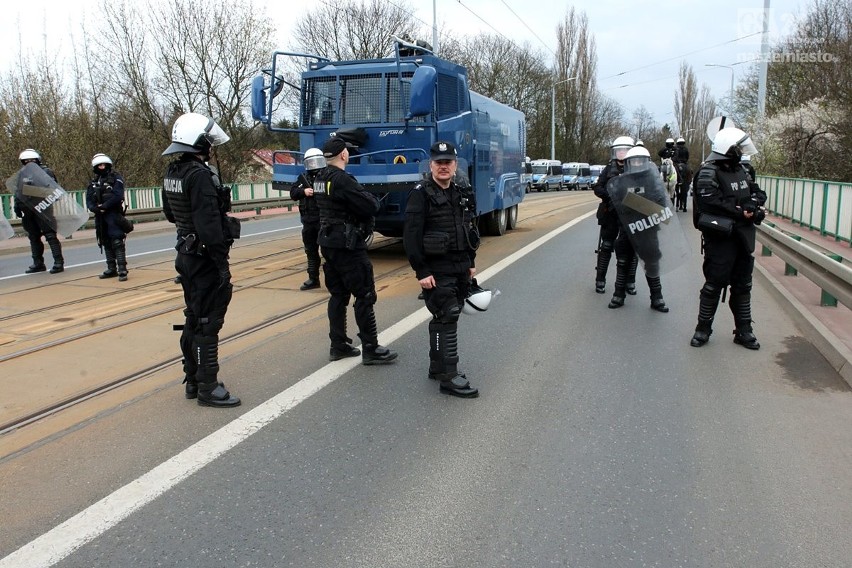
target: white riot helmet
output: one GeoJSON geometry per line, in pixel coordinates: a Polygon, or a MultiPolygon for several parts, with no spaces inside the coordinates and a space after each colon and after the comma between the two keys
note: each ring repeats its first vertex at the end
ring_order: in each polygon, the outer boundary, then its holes
{"type": "Polygon", "coordinates": [[[666,146],[669,147],[674,146],[675,142],[673,138],[667,138],[665,142],[666,146]]]}
{"type": "Polygon", "coordinates": [[[628,150],[632,148],[635,144],[634,139],[629,136],[620,136],[615,139],[611,145],[611,159],[621,161],[623,160],[628,150]]]}
{"type": "Polygon", "coordinates": [[[715,135],[711,148],[711,153],[708,159],[729,159],[740,160],[743,154],[752,155],[758,153],[757,149],[749,135],[739,128],[723,128],[715,135]]]}
{"type": "Polygon", "coordinates": [[[647,149],[641,146],[635,146],[626,153],[625,160],[625,173],[642,171],[648,168],[650,164],[650,154],[647,149]]]}
{"type": "Polygon", "coordinates": [[[161,154],[166,155],[180,153],[196,153],[209,154],[210,148],[226,143],[230,138],[212,118],[196,113],[187,113],[180,116],[175,122],[172,129],[171,145],[161,154]]]}
{"type": "Polygon", "coordinates": [[[98,165],[105,164],[111,167],[113,163],[109,156],[102,153],[99,153],[94,155],[91,162],[93,169],[96,169],[98,165]]]}
{"type": "Polygon", "coordinates": [[[32,160],[39,164],[41,163],[41,156],[36,150],[32,149],[25,149],[20,153],[19,158],[22,164],[24,164],[32,160]]]}
{"type": "Polygon", "coordinates": [[[464,302],[462,309],[463,313],[470,315],[486,311],[492,299],[492,292],[479,286],[475,279],[473,278],[468,295],[464,302]]]}
{"type": "Polygon", "coordinates": [[[310,148],[305,152],[303,162],[307,171],[317,170],[326,167],[327,163],[322,151],[317,148],[310,148]]]}
{"type": "Polygon", "coordinates": [[[635,146],[640,147],[644,147],[644,143],[641,139],[637,139],[635,143],[635,146]]]}
{"type": "Polygon", "coordinates": [[[685,139],[682,137],[678,137],[676,143],[679,145],[684,145],[685,143],[685,139]]]}

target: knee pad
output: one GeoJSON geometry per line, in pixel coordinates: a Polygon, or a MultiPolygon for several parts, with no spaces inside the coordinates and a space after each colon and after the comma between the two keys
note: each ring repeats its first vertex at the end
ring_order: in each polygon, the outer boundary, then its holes
{"type": "Polygon", "coordinates": [[[723,287],[711,282],[706,282],[700,291],[700,295],[705,297],[718,299],[721,295],[723,287]]]}
{"type": "Polygon", "coordinates": [[[600,246],[599,250],[602,252],[613,252],[614,248],[614,242],[611,240],[602,240],[600,246]]]}
{"type": "Polygon", "coordinates": [[[741,282],[731,283],[731,296],[750,295],[752,287],[752,280],[749,278],[748,280],[741,282]]]}

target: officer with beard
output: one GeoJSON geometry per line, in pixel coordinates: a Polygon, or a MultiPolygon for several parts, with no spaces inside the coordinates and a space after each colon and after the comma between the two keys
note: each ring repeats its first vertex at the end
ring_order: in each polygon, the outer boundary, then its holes
{"type": "MultiPolygon", "coordinates": [[[[52,274],[64,272],[64,260],[61,244],[54,229],[48,221],[40,217],[30,205],[16,199],[14,206],[14,211],[19,218],[30,242],[33,264],[24,272],[28,274],[47,271],[44,261],[44,245],[41,240],[42,236],[48,244],[52,254],[54,263],[49,272],[52,274]]],[[[20,153],[19,158],[22,165],[26,165],[31,162],[35,163],[56,182],[56,176],[52,170],[42,162],[40,154],[32,149],[26,149],[20,153]]]]}
{"type": "Polygon", "coordinates": [[[119,281],[126,281],[128,276],[125,245],[126,234],[119,224],[123,220],[124,180],[120,173],[113,170],[113,163],[109,156],[98,152],[92,159],[93,176],[87,188],[86,199],[87,207],[95,216],[95,223],[97,243],[106,256],[107,269],[98,277],[102,279],[118,277],[119,281]]]}
{"type": "MultiPolygon", "coordinates": [[[[596,270],[595,291],[600,294],[605,294],[606,276],[618,234],[621,226],[617,214],[606,189],[608,181],[624,172],[624,159],[627,153],[634,145],[634,140],[628,136],[618,136],[611,145],[611,157],[610,161],[601,173],[593,190],[596,196],[601,200],[597,212],[597,217],[600,228],[596,270]]],[[[626,292],[631,295],[635,295],[635,277],[638,261],[635,257],[631,265],[627,267],[627,274],[626,292]]]]}
{"type": "Polygon", "coordinates": [[[216,175],[207,164],[214,152],[214,147],[228,141],[229,137],[213,119],[196,113],[188,113],[179,117],[173,125],[172,142],[162,155],[180,155],[168,165],[163,184],[163,207],[167,218],[177,226],[177,236],[175,268],[180,276],[186,308],[180,344],[184,359],[186,398],[197,398],[198,405],[216,407],[232,407],[240,404],[240,399],[232,396],[218,378],[218,334],[223,326],[226,311],[232,297],[232,288],[228,257],[233,240],[239,237],[238,221],[226,215],[230,202],[216,175]]]}
{"type": "Polygon", "coordinates": [[[320,220],[319,206],[313,196],[313,183],[318,171],[326,166],[326,160],[319,148],[310,148],[305,153],[304,158],[305,172],[300,174],[296,182],[290,187],[290,198],[299,203],[299,212],[302,225],[302,240],[307,259],[307,270],[308,278],[299,289],[303,291],[320,288],[319,271],[321,263],[318,240],[320,220]]]}
{"type": "Polygon", "coordinates": [[[701,347],[707,343],[712,332],[712,325],[722,291],[730,285],[729,306],[735,322],[733,342],[753,351],[761,348],[752,330],[751,303],[752,275],[754,265],[755,227],[765,216],[764,204],[768,196],[749,177],[740,162],[744,153],[752,155],[758,152],[749,135],[737,128],[724,128],[717,133],[713,141],[710,154],[695,177],[695,195],[697,226],[701,230],[704,256],[703,271],[705,282],[700,292],[698,322],[690,344],[695,347],[701,347]],[[728,232],[716,229],[726,221],[732,226],[728,232]]]}
{"type": "Polygon", "coordinates": [[[462,306],[471,286],[471,279],[476,275],[475,260],[479,239],[473,220],[476,211],[475,196],[469,184],[459,185],[454,181],[457,168],[457,151],[450,142],[439,141],[432,145],[430,152],[430,175],[410,192],[407,203],[403,242],[410,263],[422,288],[426,305],[433,317],[429,324],[430,357],[429,378],[439,381],[442,393],[464,398],[478,397],[478,389],[472,387],[464,374],[459,372],[457,328],[462,306]]]}
{"type": "Polygon", "coordinates": [[[372,263],[367,254],[367,237],[372,230],[373,218],[380,208],[377,198],[362,187],[353,176],[344,171],[349,159],[349,144],[338,136],[331,136],[321,148],[328,165],[319,172],[314,181],[314,196],[320,209],[320,230],[318,239],[325,262],[323,266],[326,286],[330,294],[327,311],[329,320],[331,345],[329,359],[333,361],[348,357],[362,356],[362,365],[389,364],[397,358],[397,353],[379,345],[374,306],[377,300],[372,263]],[[346,332],[347,307],[353,295],[355,318],[359,331],[363,352],[351,346],[352,340],[346,332]]]}

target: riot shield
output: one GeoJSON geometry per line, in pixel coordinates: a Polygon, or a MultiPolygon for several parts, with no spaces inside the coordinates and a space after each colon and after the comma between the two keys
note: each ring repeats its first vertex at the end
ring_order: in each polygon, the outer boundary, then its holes
{"type": "Polygon", "coordinates": [[[607,185],[607,191],[611,198],[622,225],[622,230],[626,232],[637,255],[642,262],[647,275],[653,277],[672,271],[682,264],[690,254],[685,235],[677,217],[673,212],[673,206],[667,194],[659,173],[654,165],[649,163],[649,167],[640,171],[625,173],[610,179],[607,185]]]}
{"type": "Polygon", "coordinates": [[[87,221],[89,216],[87,211],[36,163],[30,162],[22,167],[18,172],[6,180],[6,186],[13,195],[16,201],[26,209],[27,214],[34,214],[38,217],[40,222],[62,236],[69,237],[87,221]]]}
{"type": "Polygon", "coordinates": [[[0,215],[0,240],[11,238],[14,234],[14,230],[8,220],[2,215],[0,215]]]}

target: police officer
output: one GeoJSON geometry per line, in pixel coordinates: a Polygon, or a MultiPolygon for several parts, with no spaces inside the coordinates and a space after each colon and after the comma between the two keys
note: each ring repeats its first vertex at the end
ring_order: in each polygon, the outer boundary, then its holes
{"type": "MultiPolygon", "coordinates": [[[[624,219],[620,219],[620,228],[615,245],[615,251],[617,259],[617,273],[613,296],[608,305],[612,310],[624,306],[628,275],[628,267],[638,262],[638,256],[630,237],[624,219]]],[[[648,231],[648,237],[654,236],[643,241],[644,249],[640,251],[642,255],[646,277],[650,293],[650,307],[655,310],[664,313],[669,311],[662,295],[661,279],[659,275],[659,261],[661,257],[661,252],[657,243],[656,231],[648,231]]],[[[634,147],[625,154],[625,173],[643,173],[652,167],[649,152],[643,147],[634,147]]],[[[660,182],[657,171],[652,178],[660,182]]],[[[660,199],[664,198],[661,192],[660,199]]]]}
{"type": "MultiPolygon", "coordinates": [[[[61,244],[54,229],[47,220],[42,218],[26,203],[15,199],[14,212],[21,218],[22,226],[27,234],[30,243],[33,262],[26,270],[27,274],[47,271],[44,261],[44,245],[41,240],[42,235],[47,242],[52,254],[54,263],[49,272],[52,274],[64,272],[64,260],[61,244]]],[[[19,158],[22,165],[33,162],[40,166],[53,180],[57,182],[55,173],[42,162],[40,154],[32,149],[26,149],[20,153],[19,158]]]]}
{"type": "Polygon", "coordinates": [[[377,198],[362,187],[353,176],[344,171],[349,159],[349,145],[339,136],[331,136],[322,148],[328,166],[319,171],[314,181],[314,195],[320,210],[320,228],[318,240],[325,262],[323,266],[326,286],[330,294],[327,311],[329,320],[331,345],[329,359],[333,361],[348,357],[362,356],[363,365],[386,364],[397,358],[397,353],[379,345],[374,305],[377,300],[372,264],[367,254],[367,236],[371,233],[374,216],[380,207],[377,198]],[[346,326],[347,315],[346,308],[354,295],[354,310],[363,352],[351,346],[352,339],[348,337],[346,326]]]}
{"type": "Polygon", "coordinates": [[[703,268],[705,282],[700,292],[698,322],[690,344],[695,347],[700,347],[707,343],[712,332],[712,325],[722,290],[730,286],[729,306],[734,318],[735,326],[733,342],[754,351],[761,347],[752,330],[751,303],[752,273],[754,265],[755,227],[765,216],[766,195],[749,177],[741,165],[742,153],[755,154],[757,150],[749,135],[737,128],[724,128],[717,133],[713,141],[710,154],[695,178],[695,197],[699,227],[702,231],[704,257],[703,268]],[[730,232],[717,231],[712,228],[721,225],[725,218],[730,219],[733,226],[730,232]],[[715,223],[703,223],[702,215],[716,215],[715,223]]]}
{"type": "MultiPolygon", "coordinates": [[[[624,159],[627,153],[634,145],[633,139],[628,136],[618,136],[611,145],[611,157],[610,161],[601,173],[593,189],[595,195],[601,199],[597,212],[597,217],[600,228],[596,270],[595,291],[600,294],[605,293],[606,276],[616,240],[621,226],[615,209],[606,188],[609,180],[623,173],[624,169],[624,159]]],[[[635,295],[635,277],[638,259],[634,259],[633,263],[627,267],[627,277],[626,292],[635,295]]]]}
{"type": "Polygon", "coordinates": [[[125,188],[123,178],[119,172],[113,170],[113,163],[109,156],[98,152],[91,160],[93,175],[87,188],[86,197],[87,208],[95,215],[95,224],[97,243],[106,256],[107,269],[98,277],[102,279],[118,276],[119,281],[126,281],[128,276],[125,246],[126,234],[120,225],[124,218],[123,204],[125,188]]]}
{"type": "Polygon", "coordinates": [[[686,146],[685,139],[681,137],[678,137],[675,145],[672,157],[673,161],[677,164],[687,164],[689,160],[689,151],[686,146]]]}
{"type": "Polygon", "coordinates": [[[473,221],[476,212],[475,195],[469,184],[459,185],[454,179],[457,168],[457,151],[451,142],[439,141],[432,145],[430,152],[430,174],[410,192],[407,203],[403,242],[410,263],[422,288],[427,307],[433,316],[428,326],[430,347],[429,378],[440,382],[440,392],[464,398],[478,397],[478,389],[471,386],[465,375],[458,370],[458,345],[457,334],[458,320],[471,285],[471,279],[476,275],[475,258],[479,240],[473,221]]]}
{"type": "Polygon", "coordinates": [[[665,142],[665,146],[658,151],[658,155],[661,159],[670,158],[674,159],[675,151],[675,140],[672,138],[667,138],[665,142]]]}
{"type": "Polygon", "coordinates": [[[179,155],[168,166],[163,183],[164,211],[168,219],[176,224],[177,236],[175,268],[180,276],[186,308],[180,344],[183,355],[187,398],[197,398],[198,405],[216,407],[232,407],[240,404],[240,399],[232,396],[218,378],[218,334],[224,323],[224,317],[232,296],[232,288],[228,257],[233,238],[239,238],[238,225],[226,215],[229,205],[227,191],[222,188],[217,175],[207,166],[215,147],[228,141],[229,137],[213,119],[197,113],[187,113],[179,117],[173,125],[172,142],[162,155],[179,155]]]}
{"type": "Polygon", "coordinates": [[[290,198],[294,201],[298,201],[300,217],[302,224],[302,240],[307,259],[307,269],[308,279],[299,287],[302,291],[320,288],[319,271],[321,263],[318,240],[320,220],[319,206],[313,196],[313,183],[318,171],[326,166],[326,160],[319,148],[310,148],[305,152],[304,159],[305,170],[290,188],[290,198]]]}

